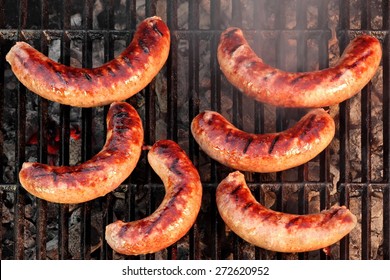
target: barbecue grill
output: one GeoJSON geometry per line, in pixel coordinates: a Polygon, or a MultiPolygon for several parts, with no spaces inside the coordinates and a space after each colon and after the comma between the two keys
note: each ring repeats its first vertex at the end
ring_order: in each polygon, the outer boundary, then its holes
{"type": "Polygon", "coordinates": [[[330,0],[258,0],[169,1],[91,0],[82,1],[60,0],[0,0],[0,138],[1,244],[0,259],[390,259],[390,34],[390,1],[330,0]],[[336,203],[347,205],[358,218],[358,225],[348,236],[325,250],[293,254],[271,252],[250,245],[227,228],[218,214],[215,202],[215,187],[231,170],[212,160],[200,150],[190,133],[190,122],[199,112],[208,109],[220,112],[239,128],[254,133],[281,131],[293,125],[306,110],[277,108],[250,100],[229,84],[219,69],[216,52],[220,33],[229,26],[241,27],[252,47],[268,64],[290,71],[310,71],[331,66],[351,39],[364,32],[380,38],[383,48],[383,58],[377,74],[359,94],[341,104],[327,108],[337,123],[336,135],[330,146],[317,157],[306,164],[286,171],[269,174],[244,173],[250,188],[261,203],[275,210],[301,214],[318,212],[336,203]],[[40,200],[27,193],[18,183],[18,172],[24,161],[36,161],[59,165],[73,165],[89,159],[103,146],[105,138],[105,116],[109,106],[83,109],[60,105],[38,97],[18,82],[4,56],[16,41],[26,41],[50,57],[64,64],[80,67],[96,67],[113,58],[123,50],[131,40],[137,24],[147,16],[160,15],[170,28],[172,39],[169,59],[157,77],[143,90],[128,100],[139,112],[145,128],[145,144],[151,145],[158,139],[173,139],[184,149],[200,172],[204,191],[202,205],[197,221],[188,234],[172,246],[158,253],[138,256],[124,256],[113,252],[104,239],[105,226],[117,219],[134,220],[152,214],[164,197],[164,186],[148,164],[145,151],[132,175],[117,189],[104,197],[78,205],[61,205],[40,200]]]}

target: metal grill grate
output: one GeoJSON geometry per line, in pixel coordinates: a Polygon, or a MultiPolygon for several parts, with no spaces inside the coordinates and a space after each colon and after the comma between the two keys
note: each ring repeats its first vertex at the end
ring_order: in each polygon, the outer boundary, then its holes
{"type": "Polygon", "coordinates": [[[389,1],[285,0],[175,1],[118,1],[22,0],[16,1],[0,0],[0,151],[2,162],[0,173],[2,227],[0,232],[1,246],[0,259],[140,259],[390,259],[390,191],[389,187],[390,149],[390,86],[389,1]],[[346,204],[359,219],[359,223],[352,233],[331,248],[331,255],[326,255],[322,250],[297,254],[284,254],[267,251],[250,245],[228,230],[219,216],[215,203],[215,187],[231,170],[211,160],[199,148],[190,134],[189,127],[192,118],[202,110],[211,109],[222,113],[239,128],[257,133],[285,130],[300,118],[305,110],[276,108],[253,102],[231,86],[220,72],[216,52],[220,32],[229,26],[241,26],[254,49],[269,64],[291,71],[309,71],[330,66],[352,38],[365,31],[379,38],[383,44],[383,59],[378,74],[362,93],[343,103],[329,109],[338,126],[334,141],[320,156],[306,164],[288,171],[271,174],[246,174],[247,181],[259,201],[275,210],[304,214],[320,211],[336,203],[346,204]],[[27,41],[42,52],[67,65],[95,67],[113,58],[130,42],[136,26],[143,18],[156,14],[161,16],[170,27],[172,36],[170,56],[165,67],[152,83],[128,101],[135,106],[144,122],[146,144],[153,144],[156,140],[164,138],[175,140],[184,148],[200,171],[204,189],[202,207],[197,222],[184,238],[166,250],[145,256],[125,257],[112,251],[104,241],[104,227],[116,219],[132,220],[142,218],[155,210],[163,198],[164,190],[160,180],[149,167],[144,153],[135,171],[116,191],[102,198],[79,205],[56,205],[30,196],[18,183],[18,171],[25,160],[67,165],[85,161],[102,148],[105,135],[104,118],[108,108],[81,109],[56,104],[38,97],[18,83],[4,57],[17,40],[27,41]],[[74,127],[80,127],[81,140],[71,138],[74,127]],[[53,133],[59,136],[53,153],[53,133]],[[29,142],[34,132],[38,140],[34,145],[29,142]]]}

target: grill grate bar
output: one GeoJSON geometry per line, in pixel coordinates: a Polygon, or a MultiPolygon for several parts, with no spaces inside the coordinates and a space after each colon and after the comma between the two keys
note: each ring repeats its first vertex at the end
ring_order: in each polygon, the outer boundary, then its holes
{"type": "MultiPolygon", "coordinates": [[[[347,236],[340,240],[340,258],[341,260],[345,260],[349,259],[349,236],[347,236]]],[[[349,193],[346,189],[345,186],[342,185],[338,187],[340,194],[340,205],[345,205],[348,209],[350,205],[349,202],[349,193]]]]}
{"type": "MultiPolygon", "coordinates": [[[[22,188],[17,188],[15,205],[15,229],[14,233],[15,259],[24,259],[24,212],[26,191],[22,188]]],[[[16,142],[16,147],[17,169],[15,170],[20,170],[22,165],[25,160],[25,139],[26,117],[25,109],[26,105],[26,89],[21,85],[19,89],[18,99],[17,122],[17,132],[18,134],[16,142]]]]}
{"type": "Polygon", "coordinates": [[[362,222],[361,220],[362,226],[362,259],[368,260],[370,258],[371,238],[370,240],[371,232],[371,222],[370,224],[371,219],[370,206],[371,206],[370,199],[370,195],[368,189],[368,187],[364,187],[362,191],[362,203],[361,210],[364,215],[362,215],[362,222]]]}
{"type": "MultiPolygon", "coordinates": [[[[21,166],[25,160],[25,139],[26,117],[26,90],[24,86],[20,85],[19,86],[17,101],[17,126],[16,153],[15,157],[17,160],[17,166],[16,170],[20,170],[21,166]]],[[[24,259],[24,214],[25,198],[26,192],[23,188],[18,188],[16,194],[15,205],[15,218],[14,241],[14,245],[15,259],[24,259]]],[[[20,12],[18,20],[19,22],[19,34],[21,29],[25,26],[25,19],[27,11],[27,7],[26,2],[22,1],[21,0],[19,8],[20,12]]]]}
{"type": "MultiPolygon", "coordinates": [[[[58,205],[58,212],[59,219],[58,224],[58,259],[68,259],[70,254],[69,251],[69,205],[58,205]]],[[[59,165],[69,165],[70,159],[70,140],[69,142],[70,134],[70,106],[64,105],[60,105],[60,109],[61,145],[59,161],[59,165]]],[[[70,65],[70,58],[71,56],[70,51],[71,39],[64,33],[62,33],[60,55],[60,62],[66,65],[70,65]]],[[[64,1],[63,6],[61,10],[63,14],[63,23],[64,29],[70,27],[70,18],[69,7],[70,5],[68,1],[64,1]]]]}
{"type": "MultiPolygon", "coordinates": [[[[177,121],[178,111],[177,105],[178,95],[177,91],[178,85],[177,74],[178,62],[178,47],[177,40],[171,40],[171,44],[169,56],[170,58],[167,62],[167,74],[168,78],[167,81],[167,108],[168,114],[167,121],[170,125],[167,125],[167,137],[173,141],[177,141],[178,137],[177,133],[178,131],[178,119],[177,121]]],[[[167,8],[167,15],[168,27],[173,30],[177,30],[177,14],[172,11],[177,11],[177,1],[169,1],[167,8]]],[[[173,31],[171,34],[172,38],[178,37],[173,31]]]]}
{"type": "MultiPolygon", "coordinates": [[[[47,141],[49,132],[48,131],[48,101],[40,98],[38,100],[38,117],[39,121],[38,130],[39,134],[38,139],[39,144],[38,153],[38,160],[43,163],[47,163],[47,156],[48,145],[47,141]]],[[[47,202],[40,199],[36,199],[37,207],[37,225],[36,248],[36,259],[46,259],[47,220],[47,202]]],[[[48,52],[47,40],[42,36],[43,37],[40,41],[40,51],[47,54],[48,52]]],[[[43,13],[45,5],[43,2],[41,6],[42,14],[42,27],[46,21],[45,19],[47,16],[43,13]]]]}
{"type": "MultiPolygon", "coordinates": [[[[190,125],[191,121],[199,112],[199,79],[200,43],[197,37],[192,34],[189,41],[189,63],[188,76],[189,80],[188,99],[189,102],[188,107],[188,125],[187,129],[188,133],[186,136],[187,139],[191,139],[191,132],[190,125]]],[[[196,259],[200,257],[200,250],[198,245],[198,226],[196,222],[189,232],[189,259],[196,259]]],[[[190,29],[195,30],[199,29],[199,9],[200,5],[199,1],[191,1],[189,4],[189,16],[188,20],[190,29]]],[[[189,141],[189,156],[196,166],[197,163],[194,160],[193,155],[196,155],[198,151],[195,151],[194,146],[196,146],[193,139],[189,141]]]]}

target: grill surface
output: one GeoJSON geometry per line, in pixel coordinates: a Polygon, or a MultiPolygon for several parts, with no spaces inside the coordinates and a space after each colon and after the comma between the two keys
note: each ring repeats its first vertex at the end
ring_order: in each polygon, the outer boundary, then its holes
{"type": "Polygon", "coordinates": [[[327,0],[195,1],[120,1],[98,0],[94,1],[0,0],[0,152],[2,161],[0,173],[2,227],[0,233],[1,244],[0,259],[262,259],[390,259],[390,192],[389,188],[390,162],[390,86],[389,1],[327,0]],[[194,141],[189,130],[191,120],[200,111],[210,109],[221,112],[239,128],[256,133],[279,131],[288,128],[303,115],[304,110],[276,108],[249,100],[229,84],[221,73],[216,58],[216,50],[220,34],[228,25],[241,27],[257,53],[269,64],[291,71],[308,71],[329,67],[351,39],[362,32],[370,33],[382,41],[384,54],[380,69],[372,82],[353,98],[329,109],[338,126],[334,141],[320,156],[306,164],[288,171],[271,174],[246,174],[247,181],[259,201],[275,210],[301,214],[317,212],[336,203],[346,204],[358,218],[359,224],[348,236],[330,248],[330,254],[325,254],[322,250],[297,254],[284,254],[267,251],[250,245],[228,230],[219,216],[215,203],[215,187],[231,170],[211,160],[202,152],[194,141]],[[173,33],[170,56],[165,67],[150,85],[128,101],[136,107],[144,121],[145,143],[150,145],[159,139],[168,138],[176,141],[184,148],[200,171],[204,189],[203,203],[197,222],[184,238],[166,250],[145,256],[127,257],[114,253],[104,241],[104,227],[116,219],[135,220],[152,213],[163,199],[164,189],[159,179],[147,164],[145,152],[131,176],[115,191],[105,197],[79,205],[61,205],[49,203],[31,196],[20,187],[17,175],[23,161],[30,161],[67,165],[85,161],[102,148],[105,135],[104,117],[109,107],[82,109],[59,105],[40,98],[19,84],[5,60],[5,55],[16,41],[23,40],[62,63],[80,67],[95,67],[113,58],[129,43],[136,26],[144,17],[158,14],[166,21],[173,33]],[[74,139],[75,128],[80,128],[80,140],[74,139]],[[31,140],[35,132],[37,141],[31,140]]]}

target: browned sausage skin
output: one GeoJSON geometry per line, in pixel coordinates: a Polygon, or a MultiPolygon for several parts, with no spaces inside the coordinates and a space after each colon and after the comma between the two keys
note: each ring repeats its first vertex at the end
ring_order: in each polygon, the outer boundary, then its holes
{"type": "Polygon", "coordinates": [[[305,107],[309,108],[330,106],[340,103],[356,94],[369,82],[376,72],[381,61],[382,51],[380,42],[374,37],[367,35],[362,35],[351,41],[338,61],[333,67],[317,71],[296,73],[286,72],[268,65],[253,51],[244,37],[243,32],[238,28],[230,27],[221,34],[217,54],[220,67],[229,82],[248,96],[258,101],[282,107],[305,107]]]}
{"type": "Polygon", "coordinates": [[[110,104],[115,101],[123,101],[140,91],[151,82],[166,62],[169,53],[170,43],[170,32],[165,23],[158,17],[150,17],[140,23],[130,44],[118,57],[99,67],[90,69],[84,68],[77,68],[63,65],[52,60],[24,42],[17,42],[5,56],[16,76],[27,88],[46,99],[68,105],[80,107],[92,107],[110,104]]]}
{"type": "Polygon", "coordinates": [[[216,201],[219,213],[229,228],[239,236],[248,242],[262,248],[273,251],[282,252],[302,252],[320,249],[331,245],[337,242],[351,231],[355,226],[357,222],[356,216],[351,213],[345,206],[334,206],[317,214],[299,215],[277,212],[269,209],[260,204],[253,196],[245,181],[244,175],[238,171],[229,174],[218,186],[216,193],[216,201]]]}
{"type": "Polygon", "coordinates": [[[304,116],[291,128],[279,133],[259,134],[251,134],[238,129],[217,112],[209,111],[202,112],[192,120],[191,129],[193,136],[203,151],[210,157],[224,165],[237,170],[266,173],[267,172],[277,172],[301,165],[312,159],[327,147],[334,137],[335,131],[335,126],[333,118],[323,109],[313,109],[304,116]]]}
{"type": "Polygon", "coordinates": [[[165,187],[166,193],[162,202],[156,211],[149,216],[139,220],[128,222],[124,222],[119,220],[107,226],[105,235],[108,243],[116,252],[128,255],[137,255],[157,252],[173,244],[186,234],[195,222],[200,208],[202,196],[202,187],[199,175],[197,170],[185,153],[176,143],[170,140],[161,140],[156,142],[148,152],[148,160],[151,166],[161,179],[165,187]]]}
{"type": "Polygon", "coordinates": [[[114,102],[110,107],[107,116],[107,135],[106,142],[101,151],[89,160],[81,164],[73,166],[52,166],[34,162],[25,162],[22,167],[19,174],[20,184],[30,193],[40,198],[51,202],[62,203],[79,203],[91,200],[105,195],[119,186],[131,173],[134,169],[141,154],[143,142],[143,131],[142,122],[137,112],[130,104],[123,102],[114,102]]]}

